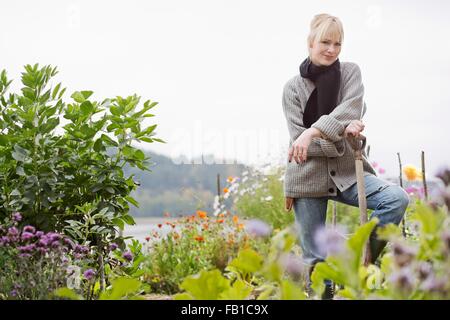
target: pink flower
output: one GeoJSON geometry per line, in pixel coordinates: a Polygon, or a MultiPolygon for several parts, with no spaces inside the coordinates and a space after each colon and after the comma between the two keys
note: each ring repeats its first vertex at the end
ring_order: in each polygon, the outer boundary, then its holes
{"type": "Polygon", "coordinates": [[[372,162],[372,164],[373,168],[377,168],[378,164],[377,162],[372,162]]]}
{"type": "Polygon", "coordinates": [[[380,174],[384,174],[385,173],[385,169],[380,167],[378,170],[378,171],[380,174]]]}

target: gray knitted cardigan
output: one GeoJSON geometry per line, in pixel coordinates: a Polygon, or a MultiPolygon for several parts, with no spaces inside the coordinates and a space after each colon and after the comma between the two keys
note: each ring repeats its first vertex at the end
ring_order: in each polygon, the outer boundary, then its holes
{"type": "MultiPolygon", "coordinates": [[[[338,98],[338,106],[328,115],[323,115],[311,126],[321,131],[323,138],[314,138],[308,149],[306,162],[297,164],[293,158],[291,162],[286,161],[286,170],[284,184],[284,191],[286,198],[334,196],[338,193],[336,188],[343,192],[356,182],[355,163],[352,148],[343,137],[345,127],[353,120],[360,120],[361,115],[365,113],[366,107],[363,99],[364,91],[360,69],[357,64],[348,62],[341,62],[341,86],[338,98]]],[[[303,115],[308,98],[315,88],[314,84],[310,79],[302,78],[299,74],[289,80],[284,87],[282,103],[290,137],[289,147],[300,135],[306,129],[303,124],[303,115]]],[[[364,175],[372,174],[376,175],[375,171],[368,162],[365,154],[363,151],[363,161],[364,175]]]]}

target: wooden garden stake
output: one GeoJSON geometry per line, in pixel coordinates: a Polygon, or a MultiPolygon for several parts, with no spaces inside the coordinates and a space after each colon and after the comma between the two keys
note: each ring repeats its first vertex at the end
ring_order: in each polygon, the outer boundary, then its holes
{"type": "MultiPolygon", "coordinates": [[[[400,154],[398,151],[397,153],[399,164],[399,179],[400,187],[403,188],[402,168],[401,157],[400,159],[400,154]]],[[[403,237],[406,237],[405,219],[405,216],[403,216],[402,221],[402,231],[403,237]]]]}
{"type": "MultiPolygon", "coordinates": [[[[362,149],[363,151],[366,143],[366,137],[360,134],[357,138],[350,136],[348,138],[349,143],[354,151],[355,164],[357,183],[358,197],[358,201],[360,212],[360,225],[366,224],[368,220],[367,211],[367,204],[365,190],[365,186],[363,166],[362,149]]],[[[363,255],[363,260],[366,267],[370,262],[371,258],[369,241],[368,241],[365,249],[363,255]]]]}
{"type": "Polygon", "coordinates": [[[425,171],[425,160],[424,151],[421,152],[421,156],[422,174],[422,178],[424,189],[425,200],[427,201],[428,199],[428,191],[426,182],[425,171]]]}

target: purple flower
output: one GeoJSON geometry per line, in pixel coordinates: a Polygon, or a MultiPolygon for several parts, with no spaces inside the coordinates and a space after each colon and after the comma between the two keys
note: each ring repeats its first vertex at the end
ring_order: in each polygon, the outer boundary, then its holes
{"type": "Polygon", "coordinates": [[[16,212],[12,214],[13,220],[17,222],[20,222],[22,219],[22,215],[18,212],[16,212]]]}
{"type": "Polygon", "coordinates": [[[281,259],[281,263],[284,268],[288,274],[289,274],[295,279],[299,279],[304,272],[304,266],[302,262],[301,258],[293,254],[285,254],[281,259]]]}
{"type": "Polygon", "coordinates": [[[127,261],[131,261],[133,258],[133,256],[131,252],[129,251],[127,251],[123,253],[123,258],[127,260],[127,261]]]}
{"type": "Polygon", "coordinates": [[[392,273],[388,280],[401,289],[410,291],[413,288],[415,280],[414,274],[410,268],[401,268],[401,269],[397,271],[392,273]]]}
{"type": "Polygon", "coordinates": [[[393,244],[393,246],[394,260],[397,265],[401,267],[403,267],[411,263],[415,256],[417,251],[416,248],[409,246],[404,245],[398,242],[397,242],[393,244]]]}
{"type": "Polygon", "coordinates": [[[245,226],[246,231],[250,234],[256,237],[266,237],[270,236],[271,232],[271,228],[268,224],[263,221],[256,219],[252,219],[247,222],[245,226]]]}
{"type": "Polygon", "coordinates": [[[60,245],[61,244],[57,241],[56,241],[52,243],[51,246],[53,248],[58,248],[60,245]]]}
{"type": "Polygon", "coordinates": [[[18,229],[15,227],[10,227],[8,230],[8,235],[13,237],[18,235],[19,233],[18,229]]]}
{"type": "Polygon", "coordinates": [[[47,238],[48,236],[50,240],[52,242],[60,241],[62,239],[61,235],[56,233],[50,232],[47,234],[47,238]]]}
{"type": "Polygon", "coordinates": [[[29,232],[23,232],[21,236],[21,239],[24,241],[31,239],[34,237],[34,234],[29,232]]]}
{"type": "Polygon", "coordinates": [[[0,244],[8,244],[10,241],[9,237],[5,236],[2,236],[0,240],[0,244]]]}
{"type": "Polygon", "coordinates": [[[317,230],[314,237],[316,245],[320,253],[324,258],[327,255],[337,255],[345,251],[345,244],[346,238],[345,240],[346,229],[341,226],[336,226],[336,228],[332,228],[322,227],[317,230]]]}
{"type": "Polygon", "coordinates": [[[23,228],[23,232],[27,232],[32,233],[34,234],[36,230],[34,229],[36,228],[30,225],[25,226],[23,228]]]}
{"type": "Polygon", "coordinates": [[[38,237],[40,237],[44,235],[44,232],[42,231],[37,231],[35,235],[38,237]]]}
{"type": "Polygon", "coordinates": [[[450,168],[446,167],[441,167],[438,171],[436,175],[436,177],[442,180],[445,186],[449,186],[450,184],[450,168]]]}
{"type": "Polygon", "coordinates": [[[417,268],[417,270],[419,277],[420,280],[424,280],[428,278],[431,274],[432,276],[433,269],[432,271],[432,266],[431,264],[427,262],[422,262],[417,268]]]}
{"type": "Polygon", "coordinates": [[[13,289],[10,293],[10,294],[12,297],[16,297],[18,295],[17,290],[13,289]]]}
{"type": "Polygon", "coordinates": [[[34,248],[35,250],[35,245],[33,244],[29,244],[29,245],[24,246],[20,246],[19,245],[18,250],[22,253],[32,252],[34,248]]]}
{"type": "Polygon", "coordinates": [[[447,282],[443,279],[438,279],[434,276],[430,276],[421,284],[420,288],[425,291],[432,292],[445,292],[445,290],[447,282]]]}
{"type": "Polygon", "coordinates": [[[109,248],[111,252],[112,251],[113,251],[117,249],[118,247],[119,246],[115,243],[111,243],[109,248]]]}
{"type": "Polygon", "coordinates": [[[45,247],[49,245],[49,239],[48,241],[47,237],[43,237],[39,240],[38,245],[39,245],[43,247],[45,247]]]}
{"type": "Polygon", "coordinates": [[[69,238],[64,238],[64,243],[72,249],[74,249],[76,247],[74,242],[69,238]]]}
{"type": "Polygon", "coordinates": [[[89,248],[86,246],[81,245],[77,244],[74,251],[77,253],[85,254],[89,252],[89,248]]]}
{"type": "Polygon", "coordinates": [[[84,273],[84,275],[83,273],[85,279],[90,280],[95,276],[95,271],[92,269],[87,269],[84,273]]]}
{"type": "Polygon", "coordinates": [[[19,254],[19,257],[24,258],[30,258],[31,256],[31,254],[27,253],[23,253],[19,254]]]}

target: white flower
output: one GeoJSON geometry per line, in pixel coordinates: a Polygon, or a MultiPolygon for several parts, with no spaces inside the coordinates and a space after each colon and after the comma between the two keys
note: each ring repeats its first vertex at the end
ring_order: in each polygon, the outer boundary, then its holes
{"type": "Polygon", "coordinates": [[[247,189],[244,189],[239,192],[240,196],[243,196],[247,191],[247,189]]]}
{"type": "Polygon", "coordinates": [[[224,199],[227,199],[228,198],[230,193],[228,192],[224,194],[224,199]]]}
{"type": "Polygon", "coordinates": [[[220,209],[216,209],[213,213],[214,216],[216,216],[220,213],[220,209]]]}
{"type": "Polygon", "coordinates": [[[217,210],[218,209],[220,205],[219,197],[217,194],[214,199],[214,203],[213,206],[214,210],[217,210]]]}
{"type": "Polygon", "coordinates": [[[242,180],[242,182],[244,182],[248,180],[248,178],[246,175],[242,180]]]}
{"type": "Polygon", "coordinates": [[[266,201],[270,201],[274,198],[271,196],[267,196],[267,197],[263,199],[266,201]]]}
{"type": "Polygon", "coordinates": [[[80,267],[74,265],[70,265],[66,270],[66,271],[68,275],[66,282],[67,287],[70,289],[80,289],[81,280],[80,277],[81,271],[80,267]]]}

